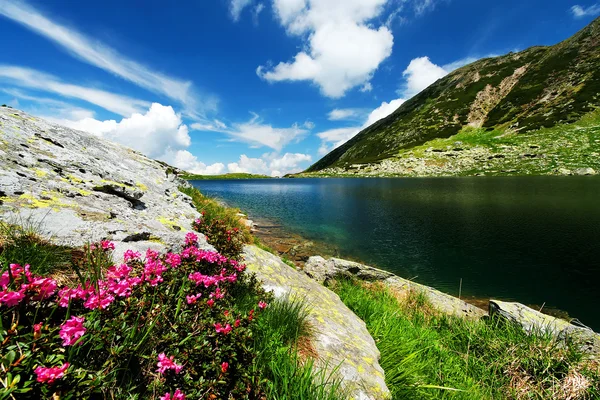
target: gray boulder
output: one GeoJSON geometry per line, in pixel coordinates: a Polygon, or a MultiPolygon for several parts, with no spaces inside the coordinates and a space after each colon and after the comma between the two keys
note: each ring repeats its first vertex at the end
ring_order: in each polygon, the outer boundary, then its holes
{"type": "Polygon", "coordinates": [[[491,316],[495,315],[505,319],[522,327],[526,333],[550,334],[558,340],[564,340],[569,338],[578,342],[580,348],[585,352],[596,357],[600,356],[600,335],[589,328],[582,325],[576,325],[567,321],[543,314],[522,304],[513,302],[505,302],[497,300],[490,300],[489,305],[489,312],[491,316]]]}
{"type": "MultiPolygon", "coordinates": [[[[133,150],[86,133],[50,123],[14,109],[0,108],[0,220],[10,223],[38,224],[43,234],[60,244],[80,246],[86,243],[107,239],[116,242],[115,260],[122,260],[122,253],[129,248],[143,252],[148,248],[163,251],[180,248],[186,233],[192,230],[190,222],[201,215],[192,206],[190,197],[179,192],[178,187],[188,183],[177,178],[172,167],[148,158],[133,150]]],[[[199,234],[201,247],[210,249],[203,236],[199,234]]]]}
{"type": "Polygon", "coordinates": [[[347,308],[336,294],[310,278],[305,274],[290,267],[275,256],[254,246],[244,246],[244,259],[248,271],[256,274],[266,290],[273,292],[276,297],[289,296],[307,301],[309,312],[308,321],[315,330],[311,341],[318,356],[317,363],[319,367],[326,369],[328,375],[337,368],[337,375],[341,379],[343,388],[351,399],[366,400],[389,399],[390,393],[385,384],[384,373],[378,362],[380,354],[363,321],[347,308]]]}
{"type": "Polygon", "coordinates": [[[342,277],[351,278],[374,282],[380,282],[399,293],[407,293],[413,291],[421,292],[425,294],[433,307],[444,313],[461,317],[480,318],[488,314],[484,311],[457,298],[430,287],[413,282],[399,277],[389,272],[354,262],[331,257],[328,261],[319,256],[314,256],[309,258],[304,267],[304,272],[310,277],[321,283],[323,283],[330,279],[334,279],[342,277]]]}
{"type": "Polygon", "coordinates": [[[575,175],[583,176],[588,175],[595,175],[596,173],[596,171],[592,168],[586,167],[588,168],[579,168],[574,170],[573,173],[575,175]]]}

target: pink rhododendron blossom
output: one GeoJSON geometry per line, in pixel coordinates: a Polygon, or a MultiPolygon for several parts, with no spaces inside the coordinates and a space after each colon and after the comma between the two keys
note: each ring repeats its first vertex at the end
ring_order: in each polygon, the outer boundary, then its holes
{"type": "Polygon", "coordinates": [[[41,332],[43,325],[43,323],[41,322],[37,324],[34,324],[33,327],[33,335],[35,341],[41,337],[41,332]]]}
{"type": "Polygon", "coordinates": [[[214,326],[217,333],[227,334],[231,332],[232,330],[231,324],[227,323],[224,328],[220,323],[215,323],[214,326]]]}
{"type": "Polygon", "coordinates": [[[229,367],[229,366],[228,362],[223,362],[221,365],[221,369],[222,373],[226,373],[229,367]]]}
{"type": "Polygon", "coordinates": [[[172,268],[176,268],[181,265],[181,257],[179,254],[173,253],[168,253],[165,257],[165,262],[171,266],[172,268]]]}
{"type": "Polygon", "coordinates": [[[176,389],[176,390],[173,395],[173,396],[168,392],[160,398],[160,400],[185,400],[185,395],[178,389],[176,389]]]}
{"type": "Polygon", "coordinates": [[[94,293],[94,289],[91,284],[92,283],[87,282],[85,290],[80,284],[77,288],[64,288],[59,290],[58,297],[58,304],[62,307],[68,307],[69,301],[73,299],[86,300],[91,293],[94,293]]]}
{"type": "Polygon", "coordinates": [[[22,285],[22,289],[30,291],[35,292],[31,299],[37,301],[43,300],[48,298],[52,296],[56,290],[57,286],[56,281],[50,278],[35,278],[31,283],[22,285]]]}
{"type": "Polygon", "coordinates": [[[108,290],[112,292],[115,295],[121,297],[127,297],[131,296],[132,291],[134,287],[141,283],[142,279],[138,277],[130,277],[125,279],[115,280],[109,281],[108,286],[108,290]]]}
{"type": "Polygon", "coordinates": [[[128,249],[124,254],[124,261],[127,262],[140,259],[141,255],[141,253],[132,251],[133,250],[128,249]]]}
{"type": "Polygon", "coordinates": [[[222,299],[224,297],[224,293],[222,292],[220,288],[217,288],[214,292],[209,295],[210,298],[222,299]]]}
{"type": "Polygon", "coordinates": [[[8,307],[12,307],[18,305],[25,297],[25,290],[22,289],[18,291],[7,291],[9,290],[0,291],[0,303],[8,307]]]}
{"type": "Polygon", "coordinates": [[[112,279],[121,279],[129,277],[130,271],[131,273],[132,268],[125,264],[122,264],[118,266],[114,265],[108,268],[106,274],[107,278],[112,279]]]}
{"type": "Polygon", "coordinates": [[[190,232],[186,234],[185,239],[185,245],[187,246],[191,246],[196,244],[198,240],[198,236],[192,232],[190,232]]]}
{"type": "Polygon", "coordinates": [[[234,323],[234,327],[237,327],[235,328],[239,327],[240,323],[241,323],[239,319],[236,319],[234,323]]]}
{"type": "Polygon", "coordinates": [[[195,295],[190,295],[186,296],[187,305],[188,304],[195,304],[199,298],[200,298],[202,294],[200,293],[195,295]]]}
{"type": "Polygon", "coordinates": [[[268,304],[263,301],[259,301],[258,306],[261,310],[266,308],[268,304]]]}
{"type": "Polygon", "coordinates": [[[91,293],[85,302],[83,306],[89,309],[105,309],[114,301],[114,297],[110,294],[108,290],[101,289],[97,292],[91,293]]]}
{"type": "Polygon", "coordinates": [[[182,370],[183,366],[179,365],[174,362],[174,356],[167,357],[164,352],[158,355],[158,361],[157,365],[158,367],[157,372],[164,374],[166,370],[171,369],[175,371],[175,373],[179,373],[182,370]]]}
{"type": "Polygon", "coordinates": [[[207,302],[207,305],[211,308],[213,307],[215,302],[214,301],[213,299],[209,299],[207,302]]]}
{"type": "Polygon", "coordinates": [[[163,281],[162,274],[168,269],[159,261],[151,258],[146,260],[144,271],[144,280],[150,283],[151,286],[155,286],[159,283],[163,281]]]}
{"type": "Polygon", "coordinates": [[[115,250],[115,246],[113,242],[106,240],[102,241],[101,242],[101,248],[106,251],[109,250],[115,250]]]}
{"type": "Polygon", "coordinates": [[[147,249],[146,254],[146,259],[149,260],[158,260],[159,256],[160,258],[160,253],[156,251],[149,249],[147,249]]]}
{"type": "Polygon", "coordinates": [[[86,330],[86,329],[83,325],[84,317],[78,317],[74,316],[61,325],[59,335],[63,341],[63,346],[69,346],[75,344],[80,337],[82,337],[86,330]]]}
{"type": "Polygon", "coordinates": [[[37,382],[42,383],[46,383],[50,385],[54,383],[57,379],[61,379],[64,375],[69,366],[69,362],[65,362],[61,367],[51,367],[49,368],[40,366],[35,369],[34,372],[37,376],[37,382]]]}

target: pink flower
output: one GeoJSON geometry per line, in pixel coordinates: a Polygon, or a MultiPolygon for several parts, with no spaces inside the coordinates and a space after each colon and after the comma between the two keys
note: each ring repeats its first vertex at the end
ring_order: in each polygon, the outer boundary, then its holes
{"type": "Polygon", "coordinates": [[[91,293],[86,301],[83,306],[89,309],[105,309],[114,301],[114,297],[110,294],[108,290],[103,289],[98,289],[100,290],[96,292],[91,293]]]}
{"type": "Polygon", "coordinates": [[[48,278],[35,278],[30,284],[22,285],[22,289],[30,290],[36,293],[31,299],[37,301],[46,299],[53,295],[57,288],[57,284],[55,280],[48,278]]]}
{"type": "Polygon", "coordinates": [[[179,365],[174,362],[174,356],[167,357],[164,352],[158,355],[158,362],[157,364],[158,368],[157,372],[164,374],[166,370],[171,369],[175,371],[175,373],[179,373],[182,370],[183,366],[179,365]]]}
{"type": "Polygon", "coordinates": [[[121,264],[120,266],[113,265],[107,269],[107,278],[114,279],[121,279],[129,277],[130,271],[131,273],[132,268],[125,264],[121,264]]]}
{"type": "Polygon", "coordinates": [[[35,369],[34,372],[37,376],[37,382],[42,383],[46,383],[52,385],[57,379],[61,379],[64,375],[69,366],[69,362],[65,362],[61,367],[51,367],[49,368],[40,366],[35,369]]]}
{"type": "Polygon", "coordinates": [[[199,294],[186,296],[187,305],[188,304],[194,304],[197,302],[198,298],[200,298],[202,294],[200,292],[199,294]]]}
{"type": "Polygon", "coordinates": [[[239,327],[239,326],[241,322],[239,319],[236,319],[234,323],[234,327],[237,327],[235,328],[239,327]]]}
{"type": "Polygon", "coordinates": [[[37,340],[41,335],[41,331],[43,326],[43,322],[39,322],[41,323],[35,324],[33,326],[34,339],[37,340]]]}
{"type": "Polygon", "coordinates": [[[207,304],[211,309],[214,305],[214,301],[213,299],[209,299],[207,302],[207,304]]]}
{"type": "Polygon", "coordinates": [[[101,245],[102,249],[106,251],[109,250],[114,250],[115,248],[115,246],[113,242],[106,240],[102,241],[101,240],[101,245]]]}
{"type": "Polygon", "coordinates": [[[196,244],[198,240],[198,236],[192,232],[190,232],[186,234],[185,238],[185,242],[186,246],[191,246],[196,244]]]}
{"type": "Polygon", "coordinates": [[[214,326],[217,333],[227,334],[231,332],[232,330],[232,328],[230,324],[228,322],[224,328],[220,323],[215,323],[214,326]]]}
{"type": "Polygon", "coordinates": [[[69,346],[75,344],[78,340],[85,333],[86,329],[83,325],[84,317],[78,317],[74,316],[61,325],[59,335],[63,341],[63,346],[69,346]]]}
{"type": "Polygon", "coordinates": [[[173,253],[168,253],[165,258],[166,263],[170,265],[173,268],[177,268],[180,264],[181,266],[181,257],[179,254],[173,253]]]}
{"type": "Polygon", "coordinates": [[[173,395],[172,397],[169,392],[165,393],[165,395],[161,397],[160,396],[160,400],[185,400],[185,395],[178,389],[177,388],[173,395]]]}
{"type": "Polygon", "coordinates": [[[141,253],[132,251],[133,250],[128,249],[124,254],[124,261],[127,262],[131,261],[132,260],[137,260],[141,257],[141,253]]]}
{"type": "Polygon", "coordinates": [[[108,289],[115,295],[122,297],[128,297],[131,295],[133,287],[138,285],[142,280],[138,277],[131,277],[119,280],[115,280],[109,281],[108,285],[108,289]]]}
{"type": "Polygon", "coordinates": [[[150,283],[151,286],[155,286],[159,283],[163,281],[162,274],[168,269],[159,261],[151,258],[146,260],[144,271],[144,280],[150,283]]]}
{"type": "Polygon", "coordinates": [[[221,365],[221,369],[222,373],[226,373],[229,367],[229,366],[228,362],[223,362],[221,365]]]}
{"type": "Polygon", "coordinates": [[[22,289],[18,291],[0,291],[0,303],[8,307],[12,307],[18,305],[25,297],[25,291],[26,290],[22,289]]]}
{"type": "Polygon", "coordinates": [[[258,306],[261,310],[265,309],[266,308],[268,304],[262,301],[259,301],[258,306]]]}

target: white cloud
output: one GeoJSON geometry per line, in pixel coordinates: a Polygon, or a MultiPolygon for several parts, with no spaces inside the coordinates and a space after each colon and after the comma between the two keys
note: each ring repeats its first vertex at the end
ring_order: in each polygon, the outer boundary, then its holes
{"type": "MultiPolygon", "coordinates": [[[[413,59],[402,73],[405,80],[404,86],[396,92],[406,98],[410,98],[417,94],[432,84],[439,79],[442,78],[451,72],[459,68],[481,59],[481,57],[466,57],[442,66],[433,63],[427,56],[413,59]]],[[[485,57],[494,57],[495,55],[491,54],[485,57]]]]}
{"type": "Polygon", "coordinates": [[[257,74],[262,78],[271,82],[282,81],[311,81],[319,87],[323,95],[334,98],[340,97],[353,87],[360,86],[365,90],[370,90],[368,83],[380,64],[392,54],[393,38],[391,31],[385,26],[374,27],[371,21],[382,14],[386,0],[273,0],[273,7],[279,21],[286,29],[288,34],[306,38],[305,49],[297,54],[291,62],[281,62],[272,68],[261,66],[257,68],[257,74]]]}
{"type": "Polygon", "coordinates": [[[448,72],[443,68],[431,62],[429,57],[420,57],[412,60],[403,73],[403,76],[406,81],[406,87],[403,92],[404,97],[409,98],[417,94],[437,80],[445,76],[448,72]]]}
{"type": "Polygon", "coordinates": [[[107,91],[65,83],[53,76],[36,70],[22,67],[7,65],[0,65],[0,80],[10,81],[14,85],[58,94],[65,97],[76,98],[99,106],[122,116],[128,116],[137,112],[141,112],[150,106],[149,102],[115,94],[107,91]]]}
{"type": "Polygon", "coordinates": [[[364,93],[372,91],[372,84],[370,82],[366,82],[359,90],[364,93]]]}
{"type": "Polygon", "coordinates": [[[254,114],[253,118],[249,122],[238,124],[233,124],[232,128],[227,130],[221,131],[236,139],[258,147],[262,146],[266,146],[279,151],[288,144],[294,141],[299,141],[309,130],[305,128],[301,128],[297,123],[288,128],[276,128],[271,125],[262,123],[258,115],[254,114]]]}
{"type": "Polygon", "coordinates": [[[256,25],[258,25],[260,13],[264,10],[265,7],[263,3],[259,3],[254,7],[252,15],[253,17],[253,23],[256,25]]]}
{"type": "Polygon", "coordinates": [[[238,21],[243,10],[252,3],[252,0],[230,0],[230,4],[229,8],[231,17],[234,21],[238,21]]]}
{"type": "Polygon", "coordinates": [[[356,108],[348,108],[344,109],[334,109],[328,113],[328,119],[331,121],[356,119],[362,115],[364,115],[364,111],[360,109],[356,108]]]}
{"type": "Polygon", "coordinates": [[[238,162],[229,163],[227,166],[229,173],[247,173],[260,174],[272,176],[282,176],[289,173],[299,172],[309,165],[302,167],[301,164],[311,162],[313,158],[309,155],[300,153],[286,153],[282,155],[278,153],[267,153],[258,158],[251,158],[243,154],[240,158],[238,162]]]}
{"type": "MultiPolygon", "coordinates": [[[[0,2],[0,14],[53,41],[73,55],[81,60],[118,76],[150,91],[164,95],[185,105],[188,110],[192,113],[201,106],[193,94],[191,82],[177,79],[152,70],[147,67],[132,60],[108,46],[94,39],[88,37],[74,30],[53,21],[23,1],[5,0],[0,2]]],[[[203,105],[210,108],[215,106],[212,100],[203,105]]]]}
{"type": "Polygon", "coordinates": [[[333,129],[318,133],[317,135],[321,140],[321,144],[318,150],[319,155],[324,155],[348,141],[357,134],[364,129],[395,111],[405,100],[400,98],[387,102],[382,102],[381,105],[369,113],[368,117],[362,126],[358,126],[333,129]]]}
{"type": "Polygon", "coordinates": [[[135,113],[128,118],[124,118],[119,122],[112,120],[99,121],[93,118],[85,118],[77,121],[63,120],[54,120],[58,123],[76,129],[85,131],[124,145],[139,151],[153,158],[159,158],[170,151],[182,150],[190,146],[191,142],[187,126],[183,124],[180,116],[176,114],[171,106],[164,106],[154,102],[145,114],[135,113]]]}
{"type": "Polygon", "coordinates": [[[198,160],[199,159],[187,150],[176,150],[178,151],[169,150],[160,158],[171,165],[191,173],[203,175],[217,175],[225,172],[225,165],[222,163],[216,163],[208,165],[198,160]]]}
{"type": "Polygon", "coordinates": [[[95,114],[93,111],[79,107],[74,106],[65,102],[59,100],[47,98],[32,96],[18,89],[12,88],[5,89],[1,91],[18,99],[25,100],[39,104],[41,106],[25,106],[24,108],[30,113],[42,116],[42,117],[51,116],[55,118],[73,120],[78,120],[86,118],[93,118],[95,114]]]}
{"type": "Polygon", "coordinates": [[[595,16],[600,15],[600,3],[596,3],[598,4],[595,4],[585,8],[579,5],[576,5],[572,6],[570,10],[572,14],[575,18],[581,18],[589,16],[595,16]]]}

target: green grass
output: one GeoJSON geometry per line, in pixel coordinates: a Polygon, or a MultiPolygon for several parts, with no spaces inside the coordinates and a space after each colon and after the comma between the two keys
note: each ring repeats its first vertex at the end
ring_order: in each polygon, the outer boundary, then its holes
{"type": "Polygon", "coordinates": [[[179,191],[189,196],[190,196],[195,207],[200,213],[204,213],[204,217],[207,221],[211,221],[217,219],[223,220],[229,228],[237,228],[243,233],[245,241],[248,243],[252,243],[253,239],[249,229],[241,220],[239,214],[240,210],[223,206],[216,200],[205,196],[197,189],[193,187],[188,187],[180,186],[179,191]]]}
{"type": "Polygon", "coordinates": [[[188,173],[178,176],[181,178],[187,180],[226,180],[249,179],[272,179],[272,177],[266,175],[243,173],[231,173],[219,175],[209,175],[187,174],[188,173]]]}
{"type": "Polygon", "coordinates": [[[328,374],[321,369],[316,369],[313,359],[302,355],[302,345],[306,345],[311,329],[306,320],[309,311],[302,301],[283,298],[270,303],[258,322],[257,334],[254,340],[255,351],[258,355],[257,365],[262,371],[265,381],[265,390],[268,398],[274,400],[339,400],[344,399],[340,386],[340,382],[332,374],[328,374]]]}
{"type": "Polygon", "coordinates": [[[18,223],[0,222],[0,265],[3,269],[10,264],[31,265],[31,273],[40,274],[47,274],[62,270],[69,268],[72,255],[72,249],[66,246],[60,246],[52,243],[41,234],[43,221],[38,223],[29,220],[25,220],[18,223]]]}
{"type": "Polygon", "coordinates": [[[469,320],[441,315],[431,308],[422,294],[411,294],[401,300],[385,288],[374,286],[368,288],[349,281],[343,281],[333,284],[332,288],[349,308],[364,320],[381,353],[380,363],[386,374],[386,382],[395,399],[551,399],[570,398],[574,399],[597,398],[600,394],[600,366],[586,359],[572,344],[562,346],[542,335],[527,336],[519,327],[496,320],[469,320]]]}

